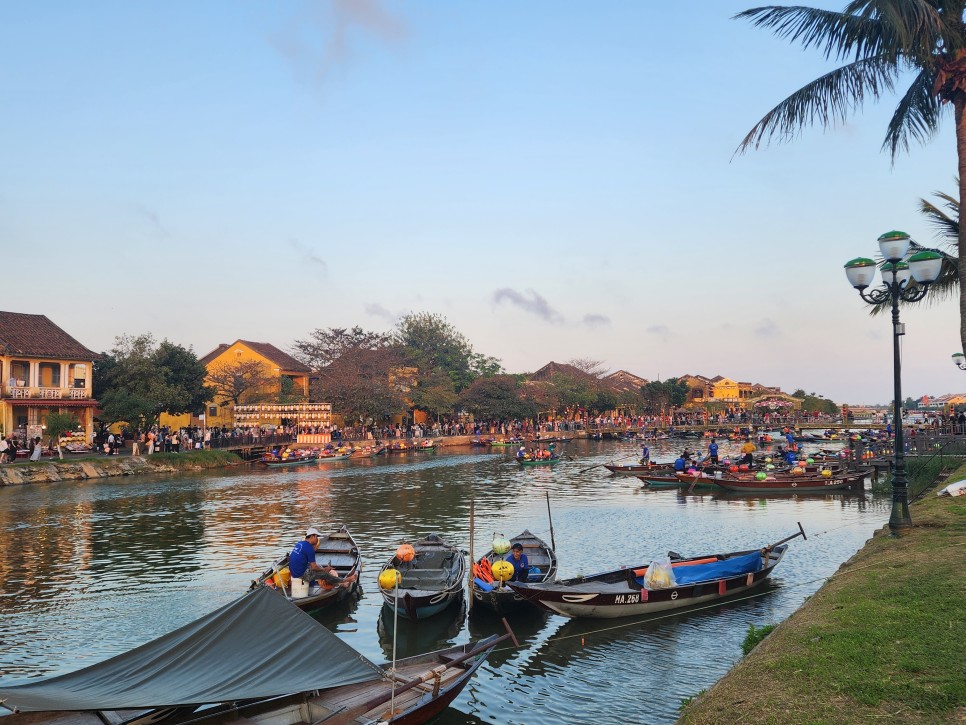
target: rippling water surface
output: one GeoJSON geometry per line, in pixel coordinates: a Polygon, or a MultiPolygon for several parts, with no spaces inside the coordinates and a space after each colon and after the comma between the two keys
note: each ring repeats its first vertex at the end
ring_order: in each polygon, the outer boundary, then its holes
{"type": "MultiPolygon", "coordinates": [[[[749,623],[759,626],[784,620],[889,518],[890,500],[870,494],[758,497],[645,490],[635,477],[614,477],[597,464],[634,458],[636,445],[606,442],[572,442],[561,447],[566,459],[553,468],[522,469],[506,454],[465,449],[283,469],[242,468],[190,476],[124,478],[0,488],[0,682],[9,683],[70,671],[127,650],[217,608],[244,593],[253,577],[300,538],[305,527],[347,523],[365,556],[360,600],[319,619],[369,658],[381,661],[392,656],[393,621],[383,615],[375,577],[400,542],[435,532],[468,550],[470,500],[475,500],[475,549],[477,557],[489,548],[494,531],[510,537],[527,528],[548,541],[551,535],[546,496],[549,492],[560,577],[646,563],[672,549],[686,556],[754,548],[794,533],[800,520],[810,539],[793,541],[781,565],[755,597],[699,611],[634,620],[574,620],[531,612],[511,621],[522,648],[506,647],[494,653],[440,723],[528,723],[674,722],[681,700],[711,685],[737,661],[749,623]]],[[[454,607],[424,622],[399,622],[396,649],[401,657],[478,638],[501,630],[496,618],[454,607]]],[[[685,442],[668,441],[651,446],[656,459],[672,459],[685,442]]]]}

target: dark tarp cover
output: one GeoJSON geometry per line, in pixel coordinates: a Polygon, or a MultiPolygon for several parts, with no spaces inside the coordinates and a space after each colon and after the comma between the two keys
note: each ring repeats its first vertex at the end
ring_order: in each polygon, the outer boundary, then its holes
{"type": "Polygon", "coordinates": [[[80,670],[33,683],[0,688],[0,697],[6,708],[33,711],[140,709],[165,706],[214,703],[282,695],[380,679],[383,675],[381,669],[275,591],[261,587],[222,608],[183,627],[128,652],[80,670]]]}

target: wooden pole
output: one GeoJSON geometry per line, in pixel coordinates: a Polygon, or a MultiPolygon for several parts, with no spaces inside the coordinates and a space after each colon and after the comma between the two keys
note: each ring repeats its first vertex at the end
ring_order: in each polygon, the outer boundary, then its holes
{"type": "Polygon", "coordinates": [[[549,497],[549,491],[545,491],[548,513],[548,518],[550,526],[551,544],[552,549],[556,552],[556,548],[554,538],[554,532],[551,513],[549,497]]]}
{"type": "Polygon", "coordinates": [[[472,610],[475,598],[474,593],[474,584],[473,567],[475,563],[474,546],[474,499],[471,495],[470,506],[470,514],[469,533],[470,537],[469,548],[469,552],[470,560],[468,570],[468,591],[469,593],[468,612],[472,610]]]}

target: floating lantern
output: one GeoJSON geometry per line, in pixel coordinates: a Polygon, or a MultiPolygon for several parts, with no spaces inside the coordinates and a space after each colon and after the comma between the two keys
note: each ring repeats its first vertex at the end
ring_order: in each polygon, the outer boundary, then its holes
{"type": "Polygon", "coordinates": [[[387,568],[381,572],[378,578],[378,581],[380,588],[388,590],[397,586],[401,581],[401,575],[399,571],[393,568],[387,568]]]}
{"type": "Polygon", "coordinates": [[[766,466],[766,470],[773,470],[775,467],[775,465],[771,463],[768,463],[766,466]]]}
{"type": "Polygon", "coordinates": [[[825,478],[830,478],[832,475],[832,471],[829,469],[824,469],[821,471],[821,475],[825,478]]]}
{"type": "Polygon", "coordinates": [[[765,460],[766,463],[772,463],[772,458],[770,457],[766,457],[765,460]]]}
{"type": "Polygon", "coordinates": [[[811,465],[815,462],[813,458],[807,458],[806,460],[806,464],[811,465]]]}
{"type": "Polygon", "coordinates": [[[505,582],[512,578],[514,571],[513,565],[506,561],[500,560],[493,563],[491,568],[494,579],[505,582]]]}
{"type": "Polygon", "coordinates": [[[511,542],[502,534],[495,534],[492,543],[492,549],[494,553],[501,555],[507,553],[511,547],[511,542]]]}
{"type": "Polygon", "coordinates": [[[739,470],[739,466],[735,465],[730,465],[732,466],[729,466],[728,470],[733,473],[738,471],[739,470]]]}
{"type": "Polygon", "coordinates": [[[792,475],[803,475],[805,472],[804,468],[798,467],[796,467],[791,470],[792,475]]]}
{"type": "Polygon", "coordinates": [[[766,474],[763,472],[757,472],[755,476],[756,480],[760,481],[764,481],[766,478],[766,474]]]}
{"type": "Polygon", "coordinates": [[[412,561],[415,557],[415,551],[413,546],[407,543],[401,545],[397,548],[396,555],[397,560],[404,562],[412,561]]]}

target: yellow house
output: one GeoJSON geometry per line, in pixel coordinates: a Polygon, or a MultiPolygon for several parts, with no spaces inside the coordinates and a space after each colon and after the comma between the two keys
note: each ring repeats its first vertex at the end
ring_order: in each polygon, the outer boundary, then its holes
{"type": "Polygon", "coordinates": [[[0,427],[4,436],[14,435],[20,438],[42,436],[47,416],[55,412],[71,414],[77,419],[78,427],[73,437],[76,442],[89,443],[93,429],[93,411],[98,405],[92,394],[93,361],[98,356],[56,325],[44,315],[0,312],[0,427]]]}
{"type": "Polygon", "coordinates": [[[740,388],[740,384],[736,381],[721,376],[717,376],[711,379],[712,386],[711,397],[714,401],[718,402],[737,403],[741,401],[740,388]]]}
{"type": "MultiPolygon", "coordinates": [[[[234,427],[236,423],[234,412],[235,405],[263,402],[278,403],[284,386],[289,388],[293,397],[306,402],[309,396],[310,368],[270,343],[249,341],[240,339],[231,344],[222,344],[199,359],[209,371],[206,383],[219,389],[214,399],[206,404],[204,422],[201,418],[188,415],[174,416],[162,414],[160,425],[176,428],[203,423],[209,427],[234,427]]],[[[284,423],[280,415],[271,421],[276,425],[284,423]]]]}

